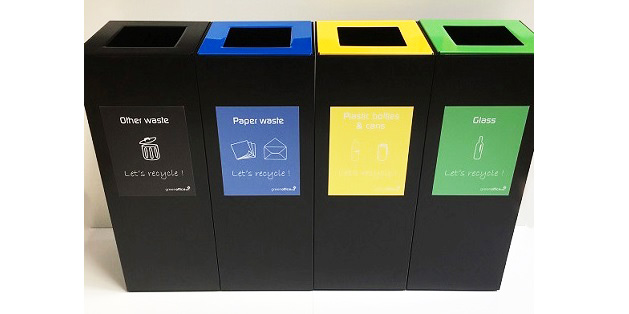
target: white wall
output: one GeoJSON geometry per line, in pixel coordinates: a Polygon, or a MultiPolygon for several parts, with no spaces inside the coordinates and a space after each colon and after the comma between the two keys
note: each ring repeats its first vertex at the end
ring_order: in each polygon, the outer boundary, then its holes
{"type": "MultiPolygon", "coordinates": [[[[163,0],[84,0],[84,41],[88,39],[109,20],[193,20],[200,21],[223,20],[316,20],[397,19],[442,18],[507,19],[521,20],[533,30],[533,0],[388,0],[321,0],[317,1],[295,0],[187,0],[181,1],[163,0]]],[[[85,204],[85,227],[111,227],[87,121],[85,120],[84,156],[85,204]]],[[[533,226],[533,168],[532,166],[520,212],[518,224],[533,226]]]]}

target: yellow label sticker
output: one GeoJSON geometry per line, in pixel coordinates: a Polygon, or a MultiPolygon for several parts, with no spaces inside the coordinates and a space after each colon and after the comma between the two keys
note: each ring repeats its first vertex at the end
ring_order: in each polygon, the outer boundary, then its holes
{"type": "Polygon", "coordinates": [[[413,106],[395,107],[338,107],[332,106],[330,111],[329,170],[328,195],[375,195],[386,196],[404,195],[413,111],[413,106]]]}

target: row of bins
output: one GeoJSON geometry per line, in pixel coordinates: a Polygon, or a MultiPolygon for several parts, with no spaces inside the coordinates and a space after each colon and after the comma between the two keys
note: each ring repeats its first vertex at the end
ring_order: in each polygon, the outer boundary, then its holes
{"type": "Polygon", "coordinates": [[[499,290],[533,151],[533,33],[520,21],[502,20],[384,21],[252,22],[109,22],[85,44],[85,106],[127,288],[131,291],[368,289],[389,290],[499,290]]]}

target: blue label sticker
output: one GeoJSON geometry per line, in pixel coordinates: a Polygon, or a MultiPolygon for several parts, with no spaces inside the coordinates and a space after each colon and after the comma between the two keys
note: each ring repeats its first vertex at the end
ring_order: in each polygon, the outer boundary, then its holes
{"type": "Polygon", "coordinates": [[[218,106],[216,110],[223,181],[224,194],[230,196],[265,195],[300,195],[300,160],[299,137],[299,107],[295,106],[259,107],[246,107],[218,106]]]}

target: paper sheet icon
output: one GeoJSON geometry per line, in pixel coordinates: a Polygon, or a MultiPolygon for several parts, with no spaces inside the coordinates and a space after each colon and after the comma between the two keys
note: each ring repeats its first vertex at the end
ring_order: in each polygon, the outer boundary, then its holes
{"type": "Polygon", "coordinates": [[[236,160],[251,159],[256,158],[256,144],[247,140],[231,143],[231,148],[236,160]]]}
{"type": "Polygon", "coordinates": [[[274,138],[264,145],[264,160],[287,160],[287,149],[286,145],[276,138],[274,138]]]}

